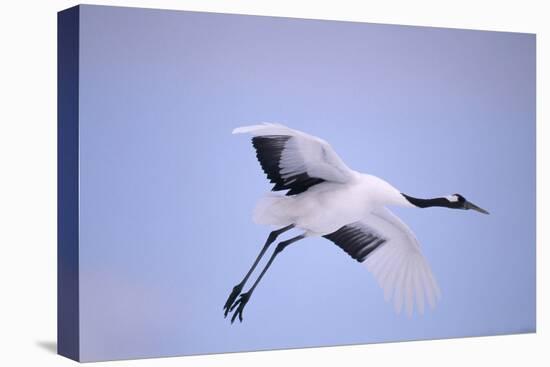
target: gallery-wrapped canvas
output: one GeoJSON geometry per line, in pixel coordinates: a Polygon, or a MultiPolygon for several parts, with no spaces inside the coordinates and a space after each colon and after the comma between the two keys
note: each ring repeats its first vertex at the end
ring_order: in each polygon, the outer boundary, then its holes
{"type": "Polygon", "coordinates": [[[80,5],[58,13],[58,353],[79,361],[93,361],[326,346],[535,332],[535,35],[531,34],[132,8],[80,5]]]}

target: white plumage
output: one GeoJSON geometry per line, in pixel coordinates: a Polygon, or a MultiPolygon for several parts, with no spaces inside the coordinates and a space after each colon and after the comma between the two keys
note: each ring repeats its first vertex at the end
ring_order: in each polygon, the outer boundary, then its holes
{"type": "Polygon", "coordinates": [[[366,234],[375,232],[386,239],[385,243],[374,250],[366,259],[364,263],[374,276],[384,291],[386,300],[392,300],[396,311],[400,313],[404,305],[407,312],[411,316],[415,303],[419,312],[423,313],[425,299],[433,308],[440,296],[440,291],[428,264],[412,231],[397,217],[387,209],[386,205],[414,206],[404,198],[399,191],[382,179],[350,170],[327,142],[321,139],[281,125],[267,124],[248,126],[235,129],[233,133],[249,133],[255,136],[290,136],[283,149],[279,163],[281,175],[284,179],[303,173],[325,180],[297,195],[289,196],[270,194],[260,200],[255,210],[254,219],[257,223],[278,226],[285,226],[293,224],[304,232],[306,236],[323,236],[334,232],[347,225],[353,226],[366,234]]]}
{"type": "Polygon", "coordinates": [[[321,139],[296,130],[291,129],[279,124],[271,124],[265,123],[261,125],[256,125],[237,128],[233,130],[233,134],[245,133],[249,133],[254,136],[288,136],[292,137],[285,145],[279,164],[282,176],[288,178],[294,174],[307,172],[311,176],[325,179],[332,182],[344,183],[348,182],[352,179],[355,172],[349,169],[328,143],[321,139]]]}

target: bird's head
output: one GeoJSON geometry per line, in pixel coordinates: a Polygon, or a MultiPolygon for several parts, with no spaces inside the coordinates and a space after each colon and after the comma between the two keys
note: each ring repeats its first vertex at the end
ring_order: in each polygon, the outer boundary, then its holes
{"type": "Polygon", "coordinates": [[[485,214],[489,214],[489,212],[468,201],[462,195],[458,194],[455,193],[455,194],[447,196],[445,198],[449,203],[448,207],[450,208],[459,209],[469,210],[471,209],[479,212],[485,214]]]}

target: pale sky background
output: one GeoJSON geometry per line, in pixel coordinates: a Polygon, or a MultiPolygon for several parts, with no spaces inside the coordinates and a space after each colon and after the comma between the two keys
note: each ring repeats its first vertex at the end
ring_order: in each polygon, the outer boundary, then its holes
{"type": "Polygon", "coordinates": [[[81,10],[80,73],[80,240],[81,359],[97,360],[317,346],[529,332],[535,331],[535,35],[475,31],[137,9],[83,6],[81,10]],[[349,167],[384,178],[406,194],[422,197],[459,193],[492,213],[488,215],[447,209],[394,209],[416,234],[441,288],[443,297],[437,308],[421,316],[396,315],[369,272],[326,239],[308,239],[291,246],[276,260],[245,309],[243,323],[231,325],[221,310],[232,287],[243,278],[271,229],[253,224],[250,216],[256,200],[270,187],[257,162],[248,137],[230,135],[233,127],[265,121],[279,122],[327,139],[349,167]]]}

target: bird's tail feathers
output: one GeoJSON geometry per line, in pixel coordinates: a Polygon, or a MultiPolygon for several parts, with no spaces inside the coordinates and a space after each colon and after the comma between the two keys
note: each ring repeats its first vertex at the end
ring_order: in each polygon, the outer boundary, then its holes
{"type": "Polygon", "coordinates": [[[253,213],[253,221],[258,224],[280,226],[285,226],[293,223],[287,214],[288,210],[284,210],[287,206],[288,201],[292,199],[291,197],[278,195],[277,194],[269,193],[259,199],[253,213]]]}

